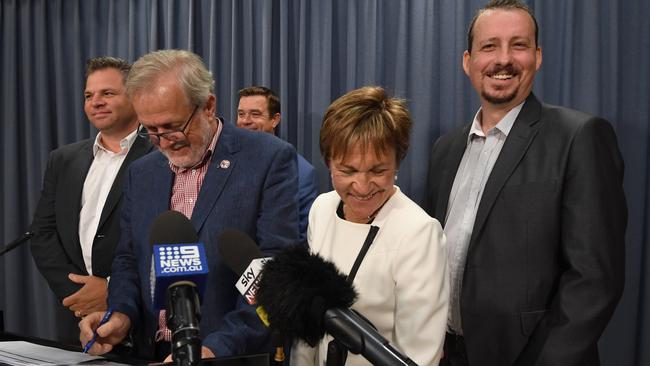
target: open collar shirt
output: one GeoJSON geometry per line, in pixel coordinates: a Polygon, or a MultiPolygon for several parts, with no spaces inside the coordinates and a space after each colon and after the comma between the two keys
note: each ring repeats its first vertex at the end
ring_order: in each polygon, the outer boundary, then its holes
{"type": "Polygon", "coordinates": [[[122,164],[126,157],[137,136],[137,128],[120,141],[120,151],[116,152],[109,151],[102,143],[101,138],[101,132],[96,136],[93,148],[93,160],[85,179],[82,192],[78,232],[84,261],[88,274],[92,276],[92,250],[95,237],[103,209],[107,198],[122,164]]]}
{"type": "Polygon", "coordinates": [[[451,294],[448,321],[449,332],[462,335],[462,324],[460,310],[460,303],[463,277],[468,249],[477,212],[486,183],[510,131],[523,106],[523,102],[511,110],[492,128],[485,134],[481,127],[481,109],[476,113],[468,135],[466,148],[456,174],[450,195],[444,230],[448,245],[448,264],[450,272],[451,288],[451,294]]]}

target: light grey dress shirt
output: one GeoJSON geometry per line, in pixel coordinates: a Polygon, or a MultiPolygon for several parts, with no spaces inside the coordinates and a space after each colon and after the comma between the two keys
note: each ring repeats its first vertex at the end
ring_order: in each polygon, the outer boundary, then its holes
{"type": "Polygon", "coordinates": [[[484,188],[510,130],[523,106],[523,102],[511,110],[491,129],[485,135],[481,128],[481,109],[476,113],[468,137],[468,143],[456,174],[450,195],[444,230],[447,238],[448,248],[448,263],[450,274],[451,286],[448,325],[450,332],[462,335],[462,324],[460,312],[460,303],[463,277],[468,249],[477,212],[484,188]]]}

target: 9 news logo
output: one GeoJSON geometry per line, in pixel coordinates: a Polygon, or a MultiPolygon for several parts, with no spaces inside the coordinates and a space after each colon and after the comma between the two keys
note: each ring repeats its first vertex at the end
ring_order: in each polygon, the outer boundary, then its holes
{"type": "Polygon", "coordinates": [[[157,245],[160,272],[165,274],[174,273],[184,273],[201,272],[203,269],[202,252],[197,244],[179,244],[175,245],[157,245]]]}

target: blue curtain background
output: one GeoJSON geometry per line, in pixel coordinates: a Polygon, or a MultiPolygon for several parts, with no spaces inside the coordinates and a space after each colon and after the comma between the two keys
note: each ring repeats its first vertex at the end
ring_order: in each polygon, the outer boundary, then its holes
{"type": "MultiPolygon", "coordinates": [[[[148,51],[166,48],[189,49],[202,56],[215,77],[219,114],[233,122],[237,101],[237,89],[254,84],[268,85],[281,96],[283,116],[279,134],[317,167],[321,191],[329,190],[329,175],[318,153],[318,135],[321,117],[330,102],[345,92],[364,85],[380,85],[408,101],[415,122],[411,148],[399,172],[398,185],[417,202],[422,202],[429,149],[438,136],[470,120],[478,107],[478,100],[461,68],[462,51],[466,49],[466,28],[473,14],[486,1],[466,0],[223,0],[219,1],[123,0],[0,0],[0,170],[0,241],[6,244],[28,229],[40,192],[48,152],[59,146],[95,135],[83,112],[84,65],[88,57],[114,55],[133,61],[148,51]]],[[[650,365],[650,253],[648,249],[650,230],[650,132],[648,126],[650,113],[650,2],[642,0],[529,0],[539,22],[544,61],[535,83],[535,93],[545,102],[563,105],[606,117],[616,129],[626,165],[625,186],[630,213],[627,235],[627,281],[624,296],[600,344],[604,366],[650,365]]],[[[57,325],[53,295],[34,265],[26,245],[0,258],[0,310],[4,310],[8,331],[51,338],[57,325]]]]}

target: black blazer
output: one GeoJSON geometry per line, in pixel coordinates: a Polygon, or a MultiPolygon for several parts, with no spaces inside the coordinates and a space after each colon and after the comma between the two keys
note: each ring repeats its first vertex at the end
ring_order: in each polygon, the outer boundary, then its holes
{"type": "MultiPolygon", "coordinates": [[[[51,152],[45,173],[42,192],[33,220],[32,229],[35,233],[31,241],[31,249],[36,265],[60,301],[80,289],[81,285],[71,282],[67,277],[69,273],[88,275],[83,259],[78,232],[83,185],[93,159],[92,149],[94,142],[94,138],[63,146],[51,152]]],[[[109,277],[114,251],[120,237],[119,214],[122,198],[122,189],[125,170],[131,162],[149,152],[153,148],[148,140],[137,136],[130,150],[120,168],[104,205],[93,245],[92,259],[93,275],[101,277],[109,277]]]]}
{"type": "MultiPolygon", "coordinates": [[[[470,364],[486,366],[522,365],[599,365],[597,342],[621,297],[624,281],[624,238],[627,219],[627,210],[622,186],[623,163],[612,126],[603,119],[565,108],[542,104],[531,94],[519,114],[488,179],[478,209],[466,261],[461,297],[461,313],[465,340],[470,364]]],[[[442,222],[445,220],[451,188],[466,145],[469,125],[440,138],[432,149],[428,178],[427,211],[442,222]]]]}

